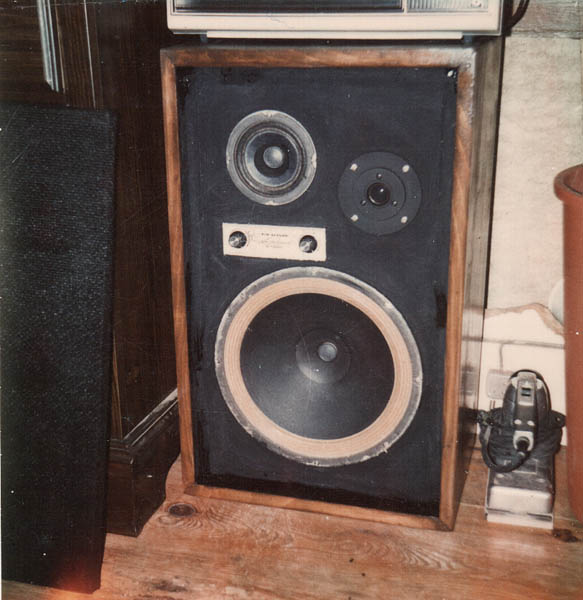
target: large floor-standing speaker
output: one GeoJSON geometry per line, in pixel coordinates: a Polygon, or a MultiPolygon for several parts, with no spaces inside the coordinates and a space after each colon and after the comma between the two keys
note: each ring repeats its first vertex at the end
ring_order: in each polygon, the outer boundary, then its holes
{"type": "Polygon", "coordinates": [[[466,424],[475,404],[485,284],[498,101],[501,46],[500,40],[469,46],[206,46],[170,49],[162,53],[175,323],[184,480],[189,493],[433,528],[453,527],[471,435],[466,424]]]}

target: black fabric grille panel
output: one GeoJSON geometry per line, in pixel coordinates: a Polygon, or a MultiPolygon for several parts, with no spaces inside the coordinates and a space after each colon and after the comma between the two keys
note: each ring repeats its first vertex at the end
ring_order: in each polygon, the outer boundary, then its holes
{"type": "Polygon", "coordinates": [[[0,154],[2,319],[1,336],[2,360],[2,564],[3,578],[88,592],[99,587],[105,532],[105,486],[110,388],[113,209],[115,118],[106,112],[14,105],[0,105],[0,154]]]}

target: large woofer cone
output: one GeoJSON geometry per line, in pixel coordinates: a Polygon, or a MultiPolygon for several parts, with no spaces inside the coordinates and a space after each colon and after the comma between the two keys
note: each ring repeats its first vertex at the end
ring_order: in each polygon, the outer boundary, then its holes
{"type": "Polygon", "coordinates": [[[224,398],[232,414],[250,435],[264,442],[275,452],[302,463],[320,466],[336,466],[364,461],[388,449],[408,428],[418,408],[422,385],[422,369],[417,345],[403,317],[385,297],[372,287],[344,273],[317,267],[294,267],[272,273],[253,282],[235,298],[225,313],[218,329],[215,351],[216,374],[224,398]]]}
{"type": "Polygon", "coordinates": [[[263,110],[251,114],[242,119],[231,132],[226,149],[226,160],[227,168],[233,182],[242,193],[255,202],[268,205],[278,205],[290,203],[301,196],[308,188],[314,177],[316,169],[316,151],[310,135],[302,125],[292,117],[282,112],[270,110],[263,110]]]}

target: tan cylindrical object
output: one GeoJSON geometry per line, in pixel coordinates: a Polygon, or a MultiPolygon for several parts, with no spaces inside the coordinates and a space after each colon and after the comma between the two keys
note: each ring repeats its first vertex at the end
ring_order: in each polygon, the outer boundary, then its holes
{"type": "Polygon", "coordinates": [[[564,229],[564,275],[565,279],[564,320],[566,367],[566,414],[568,434],[567,451],[569,500],[572,509],[579,521],[583,521],[583,164],[564,170],[556,176],[554,182],[554,191],[558,198],[563,201],[564,229]]]}

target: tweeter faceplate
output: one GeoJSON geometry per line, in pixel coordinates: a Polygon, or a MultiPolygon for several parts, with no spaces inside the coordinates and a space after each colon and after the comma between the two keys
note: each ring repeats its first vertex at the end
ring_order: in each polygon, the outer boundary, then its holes
{"type": "Polygon", "coordinates": [[[271,110],[263,110],[248,115],[238,122],[230,134],[226,151],[226,162],[228,171],[233,182],[242,193],[253,201],[267,205],[281,205],[294,201],[308,189],[314,177],[316,169],[316,151],[310,134],[296,119],[283,112],[271,110]]]}
{"type": "Polygon", "coordinates": [[[218,330],[215,348],[215,366],[217,379],[228,408],[243,428],[253,437],[264,442],[275,452],[298,462],[322,467],[343,465],[365,461],[388,449],[408,428],[418,408],[422,385],[422,368],[417,345],[405,320],[389,300],[372,287],[344,273],[320,267],[294,267],[280,270],[260,278],[241,291],[224,314],[218,330]],[[349,424],[347,433],[334,436],[335,424],[325,432],[311,431],[310,421],[340,421],[344,410],[353,412],[357,419],[349,424]],[[317,313],[322,303],[329,318],[330,312],[327,307],[335,304],[344,306],[337,311],[337,320],[320,322],[305,316],[314,306],[317,313]],[[362,393],[362,382],[376,376],[383,391],[371,406],[370,394],[362,393]],[[279,326],[270,318],[278,312],[277,303],[283,303],[280,312],[284,317],[284,334],[272,334],[271,329],[279,326]],[[260,341],[259,361],[248,357],[249,338],[260,341]],[[363,357],[371,336],[379,338],[369,360],[363,357]],[[296,431],[294,415],[304,411],[307,416],[300,432],[296,431]],[[361,392],[336,397],[354,382],[361,392]],[[292,382],[283,390],[269,387],[273,381],[292,382]],[[362,413],[370,414],[361,424],[356,424],[362,413]],[[294,304],[309,307],[292,313],[294,304]],[[345,317],[352,312],[356,318],[348,324],[345,317]],[[278,354],[288,358],[278,362],[271,359],[278,354]],[[255,384],[254,375],[265,383],[255,384]],[[310,398],[304,401],[305,390],[309,391],[310,398]]]}
{"type": "Polygon", "coordinates": [[[407,226],[417,214],[421,201],[421,185],[413,168],[402,157],[386,152],[375,152],[362,155],[347,166],[340,179],[338,192],[341,208],[348,219],[357,227],[367,232],[380,235],[393,233],[407,226]]]}

